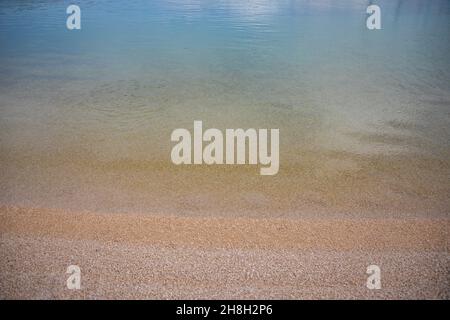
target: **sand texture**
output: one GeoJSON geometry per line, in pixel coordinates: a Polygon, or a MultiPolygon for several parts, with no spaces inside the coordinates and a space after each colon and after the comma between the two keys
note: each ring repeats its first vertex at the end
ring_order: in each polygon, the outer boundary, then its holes
{"type": "Polygon", "coordinates": [[[284,299],[351,298],[376,299],[388,298],[403,299],[410,298],[449,299],[448,220],[419,218],[402,219],[271,219],[188,217],[127,214],[78,213],[54,210],[1,206],[0,211],[0,299],[111,299],[115,298],[136,299],[212,299],[284,299]],[[382,289],[370,291],[366,286],[366,267],[373,264],[380,266],[382,289]],[[66,286],[68,265],[78,265],[81,269],[81,290],[69,290],[66,286]]]}

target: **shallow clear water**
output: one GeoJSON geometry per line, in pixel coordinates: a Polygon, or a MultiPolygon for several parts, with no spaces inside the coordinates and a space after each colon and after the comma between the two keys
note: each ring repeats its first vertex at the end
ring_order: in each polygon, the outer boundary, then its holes
{"type": "Polygon", "coordinates": [[[449,211],[450,143],[450,2],[446,0],[374,1],[382,9],[382,30],[370,31],[365,27],[366,9],[371,1],[348,0],[334,1],[217,0],[77,1],[82,13],[82,30],[66,30],[66,8],[71,1],[0,1],[0,93],[1,203],[114,212],[133,211],[157,213],[269,216],[287,216],[348,214],[362,216],[371,214],[396,215],[445,215],[449,211]],[[177,128],[192,128],[194,120],[203,120],[205,128],[280,128],[280,171],[277,176],[261,177],[256,166],[174,166],[170,160],[170,133],[177,128]]]}

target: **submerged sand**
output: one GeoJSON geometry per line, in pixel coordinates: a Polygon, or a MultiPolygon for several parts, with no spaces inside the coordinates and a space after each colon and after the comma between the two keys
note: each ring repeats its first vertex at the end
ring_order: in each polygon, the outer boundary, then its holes
{"type": "Polygon", "coordinates": [[[450,295],[449,277],[448,230],[449,220],[440,218],[419,218],[397,219],[382,218],[358,219],[317,218],[303,219],[272,219],[159,216],[131,214],[109,214],[1,206],[0,211],[0,298],[89,299],[135,298],[140,299],[164,299],[173,298],[196,299],[258,299],[278,298],[282,299],[339,298],[409,298],[448,299],[450,295]],[[373,264],[380,266],[382,287],[379,291],[366,288],[366,267],[373,264]],[[81,290],[69,290],[66,286],[68,265],[78,265],[81,269],[81,290]]]}

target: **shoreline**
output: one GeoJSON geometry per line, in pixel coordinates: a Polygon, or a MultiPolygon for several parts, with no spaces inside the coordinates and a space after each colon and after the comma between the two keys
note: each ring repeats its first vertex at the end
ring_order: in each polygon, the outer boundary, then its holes
{"type": "Polygon", "coordinates": [[[347,218],[343,219],[329,218],[292,219],[288,218],[245,218],[164,216],[147,214],[112,214],[88,212],[77,212],[54,209],[28,208],[9,206],[0,206],[0,232],[54,237],[75,240],[119,241],[130,243],[169,245],[185,245],[197,247],[236,248],[291,249],[323,249],[336,250],[375,249],[447,250],[449,220],[441,218],[347,218]]]}
{"type": "Polygon", "coordinates": [[[169,217],[135,214],[76,213],[57,210],[0,206],[1,255],[0,298],[97,299],[121,298],[154,299],[176,298],[197,299],[256,299],[285,298],[289,299],[330,298],[411,298],[448,299],[448,219],[382,219],[300,219],[169,217]],[[366,266],[377,263],[381,266],[383,289],[369,291],[365,286],[367,277],[366,266]],[[65,288],[67,265],[78,264],[82,270],[82,290],[72,290],[65,288]]]}

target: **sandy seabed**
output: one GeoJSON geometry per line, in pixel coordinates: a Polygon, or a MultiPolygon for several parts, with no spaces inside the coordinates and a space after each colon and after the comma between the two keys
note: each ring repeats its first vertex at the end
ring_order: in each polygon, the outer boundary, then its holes
{"type": "Polygon", "coordinates": [[[317,218],[303,219],[270,219],[191,217],[126,214],[111,214],[0,206],[0,298],[5,299],[201,299],[351,299],[355,298],[372,299],[446,299],[450,298],[448,239],[449,220],[440,218],[419,218],[397,219],[382,218],[358,219],[317,218]],[[366,286],[367,277],[366,268],[373,264],[380,266],[382,289],[370,291],[366,286]],[[78,265],[81,269],[81,290],[69,290],[65,284],[69,276],[66,272],[68,265],[78,265]]]}

